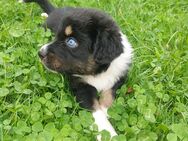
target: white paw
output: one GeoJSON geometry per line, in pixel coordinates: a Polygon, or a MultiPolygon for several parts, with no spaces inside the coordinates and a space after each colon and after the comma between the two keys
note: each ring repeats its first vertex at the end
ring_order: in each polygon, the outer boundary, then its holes
{"type": "Polygon", "coordinates": [[[107,114],[108,108],[106,108],[103,106],[101,106],[102,111],[105,113],[106,117],[109,117],[108,112],[107,114]]]}
{"type": "Polygon", "coordinates": [[[97,141],[101,141],[101,135],[97,135],[97,141]]]}
{"type": "MultiPolygon", "coordinates": [[[[99,109],[91,114],[93,115],[93,116],[95,120],[95,124],[97,124],[99,132],[100,131],[105,130],[109,132],[111,136],[111,138],[114,136],[118,135],[117,134],[110,122],[109,122],[107,117],[105,113],[104,114],[103,110],[99,109]]],[[[102,136],[98,135],[97,138],[98,141],[100,141],[101,137],[102,136]]]]}

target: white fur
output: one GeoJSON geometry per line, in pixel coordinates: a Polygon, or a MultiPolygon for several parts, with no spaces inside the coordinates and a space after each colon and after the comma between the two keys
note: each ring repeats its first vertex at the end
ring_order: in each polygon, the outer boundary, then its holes
{"type": "Polygon", "coordinates": [[[125,35],[124,36],[121,32],[121,36],[123,47],[124,45],[123,52],[119,57],[118,57],[114,59],[111,63],[109,67],[106,71],[101,73],[97,75],[75,75],[81,77],[84,81],[93,86],[100,92],[100,91],[104,91],[109,89],[113,87],[116,82],[120,79],[120,77],[124,76],[129,67],[129,65],[131,62],[132,56],[132,52],[133,50],[125,35]]]}
{"type": "Polygon", "coordinates": [[[40,50],[40,52],[44,55],[46,55],[47,54],[48,46],[53,43],[48,43],[44,45],[43,45],[40,50]]]}
{"type": "MultiPolygon", "coordinates": [[[[40,50],[40,51],[43,55],[43,56],[47,55],[48,47],[51,43],[52,45],[52,42],[48,43],[42,46],[40,50]]],[[[54,73],[58,73],[55,71],[50,69],[43,63],[46,69],[54,73]]]]}
{"type": "Polygon", "coordinates": [[[105,106],[100,106],[101,109],[106,116],[107,117],[109,117],[108,112],[107,114],[108,108],[104,107],[105,106]]]}
{"type": "MultiPolygon", "coordinates": [[[[117,134],[110,122],[108,120],[104,112],[100,109],[99,109],[91,114],[93,115],[93,116],[95,120],[95,124],[99,127],[98,128],[99,131],[106,130],[110,133],[111,137],[112,139],[112,137],[117,135],[117,134]]],[[[97,137],[98,141],[99,141],[101,140],[101,136],[100,135],[97,137]]]]}

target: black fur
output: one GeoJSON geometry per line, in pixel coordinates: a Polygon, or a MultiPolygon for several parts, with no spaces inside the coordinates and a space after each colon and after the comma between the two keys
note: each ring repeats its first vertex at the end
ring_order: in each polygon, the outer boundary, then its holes
{"type": "Polygon", "coordinates": [[[111,63],[113,59],[120,55],[123,51],[122,44],[121,45],[121,40],[119,32],[119,28],[116,25],[111,19],[106,18],[102,19],[104,20],[98,19],[100,21],[96,22],[98,23],[96,27],[98,29],[98,33],[96,39],[96,41],[94,47],[94,57],[96,62],[100,64],[107,64],[111,63]]]}
{"type": "MultiPolygon", "coordinates": [[[[34,2],[38,3],[43,10],[49,15],[45,23],[45,27],[49,28],[56,36],[55,41],[48,46],[47,54],[43,54],[39,51],[39,55],[44,64],[50,69],[58,72],[67,74],[69,76],[70,86],[72,90],[74,95],[82,107],[93,110],[94,101],[98,99],[97,94],[97,90],[92,86],[81,81],[76,77],[72,76],[76,74],[79,75],[95,75],[104,71],[108,68],[113,59],[119,56],[123,51],[123,46],[121,42],[121,37],[119,28],[116,24],[108,15],[102,12],[93,9],[73,8],[69,7],[63,8],[55,8],[46,0],[25,0],[25,2],[34,2]],[[78,43],[78,47],[72,48],[67,47],[65,42],[68,37],[74,37],[78,43]],[[71,35],[66,35],[65,30],[67,26],[71,26],[72,31],[71,35]]],[[[121,80],[113,87],[114,95],[117,88],[122,85],[123,80],[121,80]]]]}
{"type": "Polygon", "coordinates": [[[127,78],[128,77],[123,77],[119,79],[120,80],[116,82],[116,83],[112,88],[112,90],[114,98],[116,97],[116,93],[117,89],[118,89],[123,85],[127,78]]]}
{"type": "Polygon", "coordinates": [[[94,110],[94,101],[97,100],[98,100],[97,92],[96,88],[95,88],[92,86],[88,84],[81,82],[78,78],[74,77],[70,76],[72,77],[69,77],[70,86],[73,94],[76,98],[76,100],[80,105],[82,107],[90,110],[94,110]]]}

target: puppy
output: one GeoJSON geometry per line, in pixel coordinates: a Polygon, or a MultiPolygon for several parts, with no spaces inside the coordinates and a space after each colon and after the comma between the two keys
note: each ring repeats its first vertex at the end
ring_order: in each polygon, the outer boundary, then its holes
{"type": "MultiPolygon", "coordinates": [[[[72,92],[81,107],[91,110],[95,121],[98,126],[99,131],[106,130],[110,132],[111,137],[118,135],[107,118],[107,110],[111,105],[115,97],[115,92],[123,83],[132,59],[133,50],[125,35],[121,31],[115,22],[106,14],[100,11],[92,9],[78,8],[67,7],[63,8],[56,8],[46,0],[24,0],[24,2],[37,2],[44,12],[48,14],[48,18],[44,24],[45,28],[49,28],[55,35],[55,40],[43,46],[38,53],[43,64],[49,69],[59,73],[67,74],[72,92]],[[98,97],[98,93],[100,93],[100,97],[98,97]]],[[[101,140],[99,136],[97,140],[101,140]]]]}

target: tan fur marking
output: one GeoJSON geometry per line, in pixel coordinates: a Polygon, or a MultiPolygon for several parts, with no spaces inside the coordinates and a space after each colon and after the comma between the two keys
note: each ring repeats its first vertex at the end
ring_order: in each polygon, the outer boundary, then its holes
{"type": "Polygon", "coordinates": [[[53,64],[54,68],[57,69],[61,68],[62,66],[62,64],[58,59],[54,59],[53,64]]]}
{"type": "Polygon", "coordinates": [[[49,61],[48,62],[53,68],[54,69],[56,70],[61,68],[63,65],[59,58],[53,54],[51,53],[49,53],[48,56],[48,60],[45,61],[49,61]]]}
{"type": "Polygon", "coordinates": [[[65,28],[65,33],[67,36],[72,34],[73,33],[72,28],[70,25],[65,28]]]}
{"type": "Polygon", "coordinates": [[[86,65],[86,70],[87,72],[91,72],[95,70],[96,66],[95,68],[96,64],[92,56],[91,55],[88,59],[87,66],[86,65]]]}
{"type": "Polygon", "coordinates": [[[94,102],[93,106],[94,110],[96,110],[100,109],[100,105],[98,100],[95,99],[94,102]]]}
{"type": "Polygon", "coordinates": [[[108,108],[112,105],[114,98],[113,97],[112,90],[110,89],[101,93],[101,96],[99,100],[100,105],[105,107],[108,108]]]}

